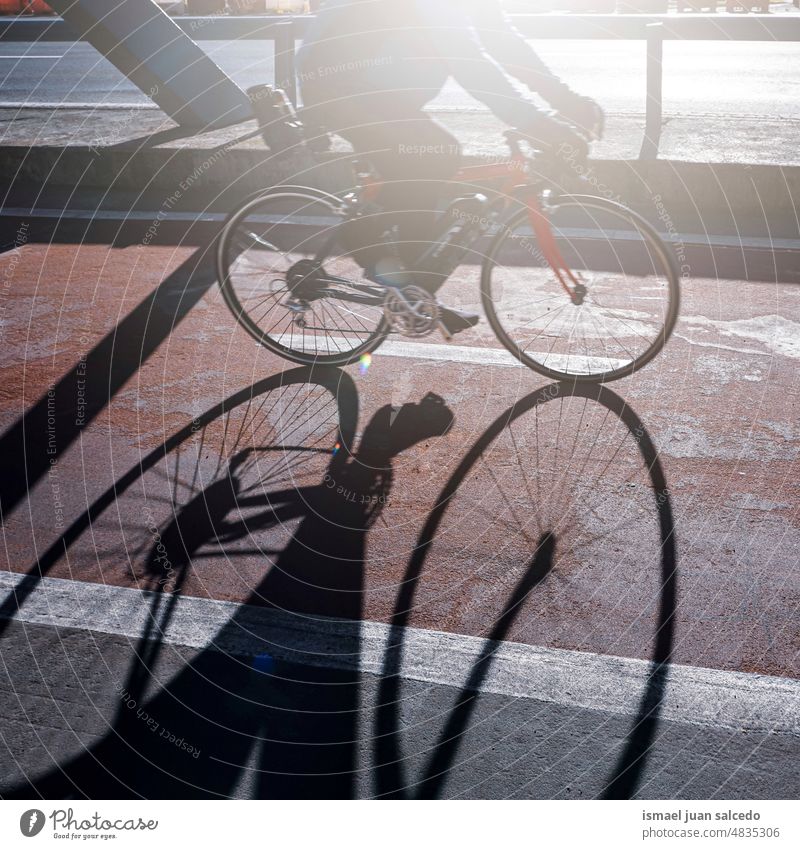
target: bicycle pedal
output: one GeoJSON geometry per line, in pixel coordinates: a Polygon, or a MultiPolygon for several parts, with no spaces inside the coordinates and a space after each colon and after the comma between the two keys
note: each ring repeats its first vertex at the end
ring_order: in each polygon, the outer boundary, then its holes
{"type": "Polygon", "coordinates": [[[284,302],[285,308],[291,312],[298,314],[304,313],[309,308],[307,302],[290,297],[288,297],[284,302]]]}
{"type": "Polygon", "coordinates": [[[446,342],[451,342],[453,338],[453,334],[450,333],[444,324],[440,319],[437,324],[437,328],[440,332],[446,342]]]}

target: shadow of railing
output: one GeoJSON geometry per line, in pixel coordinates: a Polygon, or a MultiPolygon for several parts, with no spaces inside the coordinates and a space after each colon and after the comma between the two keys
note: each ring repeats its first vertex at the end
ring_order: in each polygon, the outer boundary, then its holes
{"type": "Polygon", "coordinates": [[[201,249],[191,256],[105,336],[95,347],[19,418],[0,438],[0,519],[5,521],[9,514],[77,439],[82,430],[91,423],[191,310],[217,279],[207,252],[201,249]],[[58,434],[55,443],[48,441],[51,433],[58,434]],[[81,403],[80,417],[77,414],[77,398],[81,403]],[[92,381],[86,381],[86,374],[92,374],[92,381]]]}

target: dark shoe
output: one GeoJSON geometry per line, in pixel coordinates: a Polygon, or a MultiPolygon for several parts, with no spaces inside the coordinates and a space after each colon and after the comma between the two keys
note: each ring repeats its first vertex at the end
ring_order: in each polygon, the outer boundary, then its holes
{"type": "Polygon", "coordinates": [[[446,331],[446,335],[451,336],[457,333],[475,326],[480,321],[480,315],[475,313],[470,313],[446,307],[440,307],[440,321],[446,331]]]}

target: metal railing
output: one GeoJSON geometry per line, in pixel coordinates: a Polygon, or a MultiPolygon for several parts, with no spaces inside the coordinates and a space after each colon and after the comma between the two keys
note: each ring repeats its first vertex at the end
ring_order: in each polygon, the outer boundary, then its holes
{"type": "MultiPolygon", "coordinates": [[[[526,37],[540,39],[573,39],[640,40],[645,42],[646,82],[646,109],[645,132],[639,158],[655,158],[658,154],[663,118],[662,86],[663,76],[663,43],[670,40],[800,42],[800,16],[712,14],[647,15],[643,14],[523,14],[512,16],[513,22],[526,37]]],[[[295,59],[295,43],[303,37],[312,16],[220,16],[216,17],[175,17],[174,22],[192,39],[213,41],[258,40],[270,41],[274,44],[275,78],[295,103],[297,98],[295,59]]],[[[0,41],[74,41],[80,39],[61,18],[31,17],[0,21],[0,41]]]]}

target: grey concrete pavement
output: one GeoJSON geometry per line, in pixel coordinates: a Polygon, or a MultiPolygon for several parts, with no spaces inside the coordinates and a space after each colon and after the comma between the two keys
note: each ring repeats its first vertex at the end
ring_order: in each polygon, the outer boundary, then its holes
{"type": "MultiPolygon", "coordinates": [[[[791,765],[800,751],[800,681],[673,666],[655,697],[650,666],[645,662],[484,641],[429,631],[407,630],[399,657],[396,634],[387,626],[326,620],[303,621],[281,612],[252,608],[243,616],[235,604],[182,598],[150,672],[166,687],[210,656],[220,682],[227,667],[245,666],[266,717],[275,696],[273,680],[280,679],[280,703],[313,713],[329,748],[345,728],[325,712],[334,705],[319,692],[334,673],[355,689],[348,758],[355,775],[353,790],[358,797],[525,798],[580,799],[619,795],[624,786],[641,798],[797,798],[800,788],[791,765]],[[398,705],[388,701],[385,673],[395,660],[400,677],[398,705]],[[654,732],[648,746],[636,735],[650,724],[654,732]]],[[[275,740],[297,736],[296,746],[325,761],[322,746],[302,742],[302,720],[288,713],[250,727],[247,768],[225,748],[227,726],[209,739],[194,722],[168,720],[154,693],[138,701],[130,696],[125,674],[136,665],[135,652],[149,649],[136,641],[151,615],[150,597],[130,590],[46,578],[20,611],[4,640],[4,671],[0,714],[5,718],[0,795],[21,791],[46,777],[54,760],[65,769],[46,786],[96,798],[98,780],[87,763],[93,755],[136,795],[150,796],[164,787],[185,796],[224,791],[211,777],[220,759],[231,768],[225,794],[247,799],[283,782],[303,796],[303,780],[291,774],[276,775],[271,756],[275,740]],[[110,761],[106,752],[127,711],[150,733],[182,740],[177,753],[165,744],[157,762],[167,776],[158,778],[110,761]],[[192,763],[192,776],[172,777],[179,757],[192,763]]],[[[209,685],[194,692],[184,710],[206,714],[209,685]]],[[[0,585],[6,593],[20,577],[0,572],[0,585]]]]}

